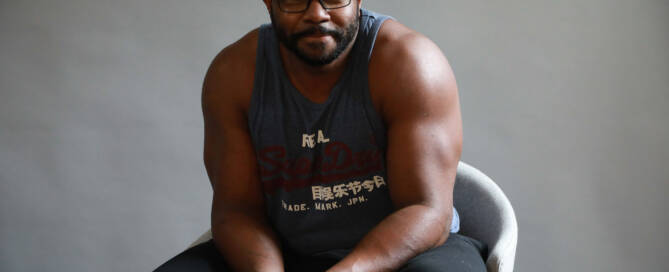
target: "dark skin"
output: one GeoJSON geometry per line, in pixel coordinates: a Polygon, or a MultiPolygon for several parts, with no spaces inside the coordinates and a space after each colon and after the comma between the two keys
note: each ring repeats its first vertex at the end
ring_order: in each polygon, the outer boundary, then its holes
{"type": "MultiPolygon", "coordinates": [[[[376,226],[356,245],[352,252],[328,271],[394,271],[419,253],[443,244],[449,235],[448,228],[452,219],[452,196],[457,164],[461,155],[462,137],[461,117],[456,83],[450,65],[437,46],[427,38],[395,21],[388,20],[381,26],[369,66],[370,92],[373,104],[384,120],[388,130],[387,163],[388,187],[395,211],[376,226]]],[[[247,115],[252,91],[258,33],[254,30],[219,53],[212,63],[206,76],[203,88],[202,102],[205,126],[204,160],[214,193],[212,208],[212,232],[215,243],[227,262],[237,271],[283,271],[283,262],[279,242],[267,221],[255,153],[247,126],[247,115]]],[[[331,88],[342,74],[350,51],[350,46],[332,63],[319,67],[309,66],[280,44],[280,52],[285,69],[296,88],[308,98],[316,102],[326,101],[331,88]]],[[[268,9],[287,31],[299,31],[310,24],[322,24],[328,27],[341,27],[352,20],[361,3],[355,0],[349,7],[325,11],[316,1],[312,2],[308,10],[299,14],[282,14],[270,0],[265,0],[268,9]]],[[[299,43],[322,42],[326,51],[333,47],[333,41],[328,37],[313,37],[299,43]]],[[[323,52],[312,50],[307,52],[316,55],[323,52]]]]}

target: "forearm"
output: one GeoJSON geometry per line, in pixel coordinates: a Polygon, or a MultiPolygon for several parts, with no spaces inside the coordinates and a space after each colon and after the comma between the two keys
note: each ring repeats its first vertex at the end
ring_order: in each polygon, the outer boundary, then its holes
{"type": "Polygon", "coordinates": [[[410,259],[422,252],[442,244],[448,236],[445,225],[451,216],[428,206],[420,205],[411,205],[398,210],[387,217],[361,240],[351,253],[330,269],[329,272],[342,271],[393,271],[398,269],[410,259]]]}
{"type": "Polygon", "coordinates": [[[274,233],[268,225],[262,220],[240,213],[230,214],[228,213],[225,218],[212,225],[212,232],[215,243],[217,247],[229,265],[236,271],[283,271],[283,263],[281,251],[278,241],[274,233]]]}

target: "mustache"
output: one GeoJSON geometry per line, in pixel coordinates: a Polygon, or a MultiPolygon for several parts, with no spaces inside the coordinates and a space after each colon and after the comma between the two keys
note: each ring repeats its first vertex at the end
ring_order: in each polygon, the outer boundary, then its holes
{"type": "Polygon", "coordinates": [[[342,38],[342,33],[339,32],[333,29],[329,29],[325,27],[321,26],[313,26],[315,27],[311,27],[299,32],[292,35],[291,34],[292,38],[296,40],[309,35],[318,34],[330,35],[334,37],[336,41],[342,38]]]}

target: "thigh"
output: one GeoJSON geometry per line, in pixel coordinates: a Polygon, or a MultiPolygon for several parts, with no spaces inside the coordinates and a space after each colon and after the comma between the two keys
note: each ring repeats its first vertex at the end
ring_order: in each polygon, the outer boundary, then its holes
{"type": "MultiPolygon", "coordinates": [[[[226,263],[216,247],[212,239],[206,242],[189,249],[179,254],[157,268],[154,272],[175,272],[179,271],[208,272],[228,272],[233,271],[226,263]]],[[[313,256],[301,256],[291,251],[287,251],[283,253],[284,268],[286,272],[325,271],[331,267],[344,257],[346,252],[333,251],[313,256]]]]}
{"type": "Polygon", "coordinates": [[[198,245],[183,252],[169,260],[153,271],[156,272],[165,272],[188,271],[198,272],[213,271],[219,272],[220,271],[226,272],[227,271],[232,271],[227,265],[215,245],[212,239],[208,241],[198,245]]]}
{"type": "Polygon", "coordinates": [[[462,272],[477,271],[486,272],[485,262],[488,252],[487,246],[483,243],[475,239],[455,233],[451,233],[445,243],[440,246],[424,252],[411,259],[398,271],[401,272],[420,272],[445,271],[462,272]]]}
{"type": "Polygon", "coordinates": [[[347,255],[351,250],[332,250],[315,254],[310,256],[302,256],[289,250],[284,250],[284,256],[285,272],[295,272],[326,271],[337,263],[347,255]]]}

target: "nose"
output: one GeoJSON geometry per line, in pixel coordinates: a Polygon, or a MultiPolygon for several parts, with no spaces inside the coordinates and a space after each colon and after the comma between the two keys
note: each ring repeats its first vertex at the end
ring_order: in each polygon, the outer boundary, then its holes
{"type": "Polygon", "coordinates": [[[330,15],[327,10],[323,7],[322,3],[318,0],[312,0],[304,14],[304,19],[307,21],[318,24],[329,20],[330,19],[330,15]]]}

